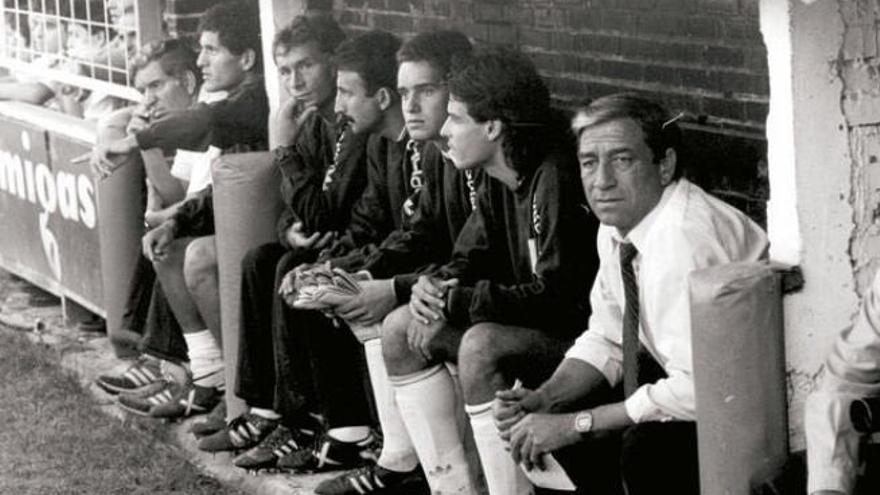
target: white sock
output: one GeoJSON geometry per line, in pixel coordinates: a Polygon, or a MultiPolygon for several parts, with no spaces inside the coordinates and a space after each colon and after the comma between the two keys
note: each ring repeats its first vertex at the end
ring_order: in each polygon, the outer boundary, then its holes
{"type": "Polygon", "coordinates": [[[343,427],[328,429],[327,434],[338,441],[350,443],[358,442],[367,438],[370,434],[370,428],[367,426],[350,426],[346,427],[343,427]]]}
{"type": "Polygon", "coordinates": [[[457,409],[460,405],[457,400],[454,383],[447,369],[441,365],[404,376],[389,377],[394,386],[398,405],[402,417],[426,475],[432,493],[455,493],[476,495],[478,493],[471,480],[458,418],[457,409]]]}
{"type": "Polygon", "coordinates": [[[249,412],[265,419],[274,420],[279,420],[282,416],[272,409],[257,408],[255,407],[250,407],[249,412]]]}
{"type": "Polygon", "coordinates": [[[377,464],[386,469],[398,472],[408,472],[418,467],[419,461],[411,439],[402,420],[395,397],[394,390],[390,384],[382,354],[381,339],[376,338],[364,342],[366,359],[380,423],[383,434],[383,447],[377,464]]]}
{"type": "Polygon", "coordinates": [[[194,384],[205,387],[223,388],[224,382],[224,364],[222,352],[210,330],[204,330],[184,334],[184,338],[187,344],[191,370],[194,384]]]}
{"type": "Polygon", "coordinates": [[[514,463],[513,459],[505,449],[505,443],[499,436],[492,413],[492,401],[477,405],[466,405],[465,408],[469,416],[487,485],[491,495],[527,495],[533,493],[533,487],[520,468],[514,463]]]}

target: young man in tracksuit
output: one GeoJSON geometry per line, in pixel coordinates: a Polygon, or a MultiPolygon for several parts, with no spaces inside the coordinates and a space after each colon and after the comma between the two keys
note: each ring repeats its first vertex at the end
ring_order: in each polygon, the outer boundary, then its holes
{"type": "MultiPolygon", "coordinates": [[[[324,411],[316,389],[320,386],[322,398],[330,397],[345,404],[336,417],[328,415],[328,422],[337,428],[327,433],[338,435],[340,441],[347,442],[358,452],[375,440],[368,427],[371,421],[366,392],[361,375],[363,356],[359,345],[353,338],[336,346],[337,361],[329,368],[317,369],[306,359],[300,359],[294,354],[278,354],[279,340],[295,336],[298,347],[328,341],[338,333],[346,335],[319,312],[295,311],[286,307],[280,295],[275,294],[273,304],[271,340],[262,338],[260,353],[250,343],[243,347],[242,364],[268,360],[264,352],[275,353],[274,367],[254,366],[239,369],[241,380],[238,389],[249,404],[256,399],[266,402],[272,386],[271,410],[281,418],[268,419],[249,413],[234,421],[225,429],[201,440],[200,446],[203,450],[254,447],[237,459],[236,465],[249,468],[274,466],[286,454],[310,442],[308,437],[318,427],[309,412],[324,411]],[[260,397],[247,389],[259,386],[260,397]]],[[[367,148],[367,187],[352,208],[350,223],[328,249],[340,249],[349,243],[356,245],[378,241],[393,229],[400,216],[396,212],[407,198],[415,193],[401,167],[405,144],[400,104],[395,88],[395,54],[400,41],[388,32],[372,31],[340,44],[334,57],[337,73],[336,111],[345,115],[351,133],[361,136],[371,134],[367,148]]],[[[283,255],[277,266],[292,266],[309,261],[295,250],[283,255]]]]}
{"type": "Polygon", "coordinates": [[[595,243],[598,220],[589,212],[578,179],[574,143],[566,122],[549,109],[549,92],[532,64],[522,55],[507,49],[489,49],[478,54],[456,68],[450,81],[449,115],[441,135],[447,138],[450,157],[458,169],[482,169],[487,176],[473,213],[457,239],[451,262],[429,275],[422,275],[413,287],[409,308],[398,308],[383,321],[382,346],[387,369],[416,451],[437,450],[440,442],[448,452],[463,449],[461,437],[449,439],[458,415],[453,380],[444,362],[457,362],[467,410],[489,491],[494,495],[525,494],[533,489],[500,443],[490,409],[496,390],[508,388],[516,378],[529,385],[550,375],[586,322],[590,311],[586,298],[598,266],[595,243]]]}
{"type": "MultiPolygon", "coordinates": [[[[227,2],[210,8],[200,20],[200,54],[197,63],[202,70],[206,89],[210,91],[229,91],[227,99],[209,104],[200,103],[190,109],[173,112],[130,137],[96,149],[91,165],[102,175],[112,174],[113,164],[105,159],[110,154],[127,153],[139,148],[186,149],[201,151],[214,148],[223,154],[267,149],[268,102],[261,74],[259,20],[256,9],[250,2],[227,2]]],[[[149,397],[120,396],[120,402],[131,408],[148,411],[153,416],[172,417],[208,411],[219,402],[224,384],[222,352],[220,348],[219,301],[214,240],[213,193],[210,187],[183,203],[174,216],[146,234],[142,242],[144,253],[153,263],[164,292],[183,331],[187,345],[193,381],[185,384],[173,383],[149,397]]]]}
{"type": "MultiPolygon", "coordinates": [[[[347,226],[353,205],[360,196],[366,183],[366,134],[356,134],[335,119],[336,70],[332,60],[333,52],[346,35],[330,15],[298,16],[276,35],[273,52],[285,87],[291,98],[283,107],[277,121],[279,145],[273,151],[273,160],[282,173],[281,194],[285,207],[277,222],[278,241],[260,246],[247,253],[242,262],[241,325],[236,393],[249,407],[248,413],[227,426],[224,417],[212,415],[193,429],[198,436],[205,436],[227,428],[212,438],[200,442],[200,447],[210,451],[229,450],[249,446],[261,436],[251,434],[246,426],[249,421],[261,433],[276,424],[280,418],[273,405],[275,392],[272,335],[273,303],[281,276],[301,263],[312,261],[333,235],[347,226]],[[231,433],[241,428],[240,439],[250,442],[238,442],[231,433]]],[[[235,462],[250,468],[249,456],[243,456],[235,462]]]]}
{"type": "MultiPolygon", "coordinates": [[[[439,132],[445,120],[448,97],[447,82],[453,59],[469,56],[472,47],[466,37],[458,31],[439,31],[417,35],[406,43],[398,53],[398,87],[410,137],[426,143],[420,156],[424,185],[411,221],[402,229],[396,230],[378,246],[370,245],[329,262],[348,271],[367,270],[374,280],[361,283],[361,292],[355,296],[330,296],[323,301],[335,305],[335,314],[346,320],[364,344],[384,441],[382,452],[376,463],[327,481],[316,487],[317,494],[367,493],[384,489],[410,493],[424,493],[427,489],[419,461],[400,414],[383,364],[379,334],[369,330],[379,327],[383,318],[393,309],[408,302],[411,289],[420,272],[441,266],[449,260],[455,240],[473,210],[481,180],[480,171],[458,171],[439,151],[444,147],[439,132]]],[[[467,470],[454,473],[443,470],[427,470],[430,489],[437,493],[477,493],[467,470]]],[[[421,452],[428,465],[453,465],[447,460],[451,453],[441,450],[421,452]]],[[[315,360],[332,360],[334,355],[314,355],[315,360]]],[[[457,451],[452,456],[463,456],[463,451],[457,451]]]]}

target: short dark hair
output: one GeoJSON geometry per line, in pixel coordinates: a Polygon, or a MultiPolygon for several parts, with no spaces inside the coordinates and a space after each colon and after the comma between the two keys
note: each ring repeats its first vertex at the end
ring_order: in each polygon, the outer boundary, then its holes
{"type": "Polygon", "coordinates": [[[383,87],[391,89],[393,94],[396,94],[397,65],[395,55],[401,44],[400,40],[392,34],[385,31],[372,30],[345,41],[337,48],[334,60],[338,70],[352,71],[358,74],[364,81],[367,93],[371,95],[383,87]]]}
{"type": "Polygon", "coordinates": [[[427,62],[439,70],[446,78],[450,74],[454,59],[469,56],[472,51],[472,45],[464,34],[455,30],[439,30],[419,34],[404,43],[397,53],[397,63],[410,62],[427,62]]]}
{"type": "MultiPolygon", "coordinates": [[[[659,162],[665,155],[667,149],[672,148],[681,156],[682,150],[682,142],[681,131],[676,121],[662,105],[634,93],[618,93],[598,98],[578,110],[572,121],[572,129],[578,137],[585,129],[615,120],[630,119],[636,122],[642,130],[645,142],[652,152],[655,163],[659,162]]],[[[674,180],[683,175],[683,167],[679,161],[673,175],[674,180]]]]}
{"type": "Polygon", "coordinates": [[[297,16],[287,25],[276,33],[273,43],[273,55],[286,52],[293,48],[313,42],[317,45],[319,50],[328,55],[332,55],[338,46],[346,37],[344,31],[330,14],[321,14],[310,14],[297,16]]]}
{"type": "Polygon", "coordinates": [[[202,79],[201,72],[197,65],[198,54],[188,40],[177,38],[169,38],[164,40],[154,41],[144,46],[132,62],[131,79],[135,78],[138,72],[153,62],[158,62],[164,73],[175,78],[182,79],[188,71],[193,74],[197,87],[201,85],[202,79]]]}
{"type": "Polygon", "coordinates": [[[470,117],[479,122],[497,119],[502,122],[504,129],[503,145],[505,153],[512,161],[512,165],[516,170],[535,165],[535,157],[544,156],[550,143],[558,140],[550,128],[559,126],[555,118],[559,115],[550,106],[550,93],[534,65],[526,56],[512,49],[504,47],[488,47],[477,51],[470,57],[460,59],[454,64],[449,84],[450,98],[466,104],[470,117]]]}
{"type": "Polygon", "coordinates": [[[198,29],[199,34],[207,31],[216,33],[222,46],[229,50],[233,55],[241,55],[247,50],[252,50],[255,55],[254,71],[259,70],[262,65],[261,53],[262,53],[259,14],[255,1],[234,0],[218,4],[207,10],[202,16],[199,22],[198,29]]]}

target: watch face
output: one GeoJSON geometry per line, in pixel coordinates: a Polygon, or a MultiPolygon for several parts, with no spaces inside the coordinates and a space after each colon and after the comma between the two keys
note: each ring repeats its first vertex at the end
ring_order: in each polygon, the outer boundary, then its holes
{"type": "Polygon", "coordinates": [[[580,433],[585,433],[589,432],[592,428],[593,418],[591,412],[583,412],[578,414],[575,418],[575,430],[580,433]]]}

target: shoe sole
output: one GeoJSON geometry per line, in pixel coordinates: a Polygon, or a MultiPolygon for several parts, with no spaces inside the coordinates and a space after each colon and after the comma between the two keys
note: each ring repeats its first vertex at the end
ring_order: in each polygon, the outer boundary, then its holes
{"type": "Polygon", "coordinates": [[[148,411],[142,411],[126,405],[120,402],[117,402],[117,406],[124,410],[124,411],[144,417],[151,417],[148,411]]]}
{"type": "Polygon", "coordinates": [[[109,394],[114,395],[118,395],[122,393],[139,394],[148,389],[152,384],[148,384],[140,387],[134,388],[125,388],[114,386],[110,384],[103,382],[99,380],[95,380],[96,385],[103,390],[109,394]]]}

